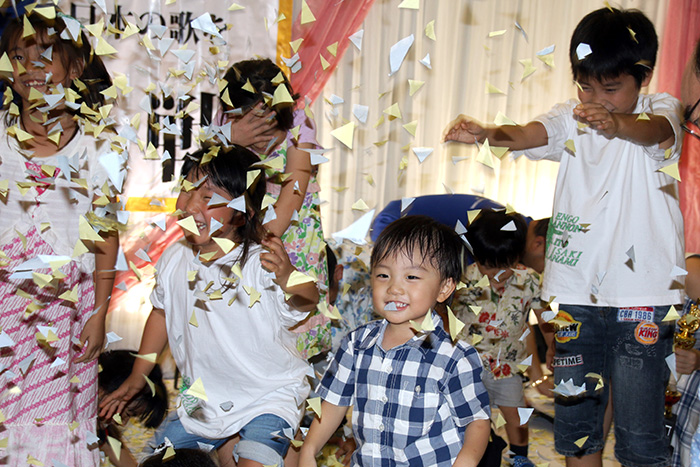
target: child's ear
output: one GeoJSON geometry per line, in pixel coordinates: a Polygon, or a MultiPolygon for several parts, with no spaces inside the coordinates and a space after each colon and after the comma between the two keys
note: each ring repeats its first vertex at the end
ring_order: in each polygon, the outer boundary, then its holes
{"type": "Polygon", "coordinates": [[[437,299],[437,303],[441,303],[447,300],[452,294],[456,288],[456,284],[453,278],[448,278],[443,280],[441,284],[439,293],[437,299]]]}
{"type": "Polygon", "coordinates": [[[650,82],[653,76],[653,69],[651,70],[649,70],[643,79],[640,87],[643,88],[649,85],[650,82]]]}
{"type": "Polygon", "coordinates": [[[236,228],[240,227],[246,224],[248,215],[236,210],[231,220],[231,224],[236,228]]]}
{"type": "Polygon", "coordinates": [[[83,73],[85,65],[84,61],[81,58],[70,63],[68,73],[70,80],[72,80],[80,77],[83,73]]]}

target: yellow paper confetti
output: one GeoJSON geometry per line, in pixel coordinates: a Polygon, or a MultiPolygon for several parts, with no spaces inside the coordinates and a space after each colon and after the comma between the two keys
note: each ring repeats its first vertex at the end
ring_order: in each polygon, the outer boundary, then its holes
{"type": "Polygon", "coordinates": [[[208,401],[208,397],[207,397],[203,383],[201,378],[197,378],[193,384],[184,392],[184,394],[193,396],[204,401],[208,401]]]}

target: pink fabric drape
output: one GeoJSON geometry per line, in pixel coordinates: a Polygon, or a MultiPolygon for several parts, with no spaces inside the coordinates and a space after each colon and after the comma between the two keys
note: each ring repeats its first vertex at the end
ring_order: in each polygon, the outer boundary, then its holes
{"type": "MultiPolygon", "coordinates": [[[[680,86],[682,73],[700,35],[700,3],[696,0],[669,0],[665,28],[658,62],[655,70],[659,85],[659,90],[680,97],[680,86]]],[[[700,252],[700,206],[698,202],[700,198],[700,141],[691,136],[685,139],[681,160],[679,167],[681,177],[680,190],[680,200],[685,226],[685,248],[687,252],[700,252]]]]}
{"type": "Polygon", "coordinates": [[[292,39],[296,40],[300,38],[304,39],[298,51],[299,56],[302,66],[299,71],[291,75],[291,83],[295,92],[313,101],[320,93],[349,45],[349,36],[356,32],[364,20],[375,0],[354,0],[350,1],[320,0],[307,0],[308,5],[316,20],[301,26],[301,14],[297,17],[292,29],[292,39]],[[332,55],[326,48],[337,42],[338,44],[336,56],[332,55]],[[330,64],[327,69],[323,70],[320,55],[330,64]]]}

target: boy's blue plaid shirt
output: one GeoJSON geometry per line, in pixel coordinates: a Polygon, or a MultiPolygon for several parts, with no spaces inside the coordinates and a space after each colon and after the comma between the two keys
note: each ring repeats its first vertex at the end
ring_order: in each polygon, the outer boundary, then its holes
{"type": "Polygon", "coordinates": [[[358,328],[343,340],[317,391],[325,401],[340,406],[353,406],[353,427],[358,449],[353,456],[353,465],[372,465],[451,466],[463,444],[465,427],[474,420],[490,418],[488,395],[481,381],[482,366],[477,351],[461,342],[453,343],[437,314],[433,312],[436,331],[417,335],[406,343],[387,351],[380,346],[387,324],[385,320],[374,321],[358,328]]]}

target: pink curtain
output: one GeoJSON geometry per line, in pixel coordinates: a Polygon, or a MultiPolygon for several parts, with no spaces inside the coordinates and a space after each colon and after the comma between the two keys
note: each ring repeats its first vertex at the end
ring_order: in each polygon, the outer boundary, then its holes
{"type": "MultiPolygon", "coordinates": [[[[680,97],[680,86],[682,73],[700,35],[700,3],[696,0],[670,0],[669,2],[664,34],[658,62],[655,70],[659,85],[659,90],[680,97]]],[[[679,167],[681,177],[680,190],[680,201],[685,224],[685,248],[687,252],[700,252],[700,188],[700,141],[689,135],[685,139],[681,160],[679,167]]]]}
{"type": "Polygon", "coordinates": [[[298,72],[291,75],[291,83],[295,92],[308,98],[312,101],[319,95],[349,45],[348,37],[356,32],[364,20],[375,0],[347,0],[343,1],[331,0],[307,0],[308,5],[316,20],[301,26],[301,14],[297,17],[292,29],[292,40],[304,39],[298,51],[302,67],[298,72]],[[336,57],[332,55],[326,47],[338,42],[336,57]],[[330,66],[323,70],[319,54],[323,56],[330,66]]]}

